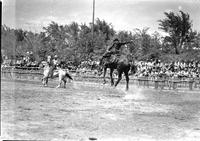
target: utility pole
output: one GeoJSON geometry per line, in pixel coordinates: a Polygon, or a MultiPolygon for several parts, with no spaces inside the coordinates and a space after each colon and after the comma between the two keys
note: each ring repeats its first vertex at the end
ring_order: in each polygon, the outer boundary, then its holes
{"type": "MultiPolygon", "coordinates": [[[[92,34],[92,38],[91,45],[90,49],[88,53],[89,58],[91,59],[91,52],[93,52],[94,48],[94,24],[95,10],[95,0],[93,0],[93,6],[92,19],[92,27],[91,28],[92,32],[91,30],[92,34]]],[[[88,50],[88,49],[87,48],[87,50],[88,50]]]]}
{"type": "Polygon", "coordinates": [[[95,10],[95,0],[93,0],[93,11],[92,24],[92,40],[94,40],[94,24],[95,10]]]}
{"type": "Polygon", "coordinates": [[[93,0],[93,10],[92,23],[92,47],[94,47],[94,25],[95,11],[95,0],[93,0]]]}

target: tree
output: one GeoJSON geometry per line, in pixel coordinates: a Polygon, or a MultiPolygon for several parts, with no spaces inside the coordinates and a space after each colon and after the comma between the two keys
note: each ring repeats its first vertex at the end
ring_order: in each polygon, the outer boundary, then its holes
{"type": "Polygon", "coordinates": [[[16,41],[23,41],[24,39],[24,31],[21,29],[16,29],[15,31],[16,41]]]}
{"type": "Polygon", "coordinates": [[[95,21],[94,28],[94,39],[92,36],[92,25],[88,26],[85,24],[80,25],[80,31],[78,43],[77,49],[77,53],[80,52],[82,57],[80,58],[87,59],[97,59],[106,49],[106,45],[109,40],[112,39],[115,33],[115,32],[111,24],[109,24],[103,20],[98,19],[95,21]]]}
{"type": "Polygon", "coordinates": [[[194,44],[194,47],[199,50],[200,50],[200,33],[197,33],[194,39],[194,43],[193,41],[194,44]]]}
{"type": "Polygon", "coordinates": [[[51,22],[48,26],[43,28],[44,30],[44,36],[42,41],[44,45],[45,49],[47,53],[48,54],[52,55],[56,54],[60,54],[61,58],[65,56],[64,55],[66,50],[67,49],[74,44],[74,40],[73,35],[76,35],[76,31],[71,29],[73,29],[77,25],[74,23],[70,26],[66,26],[58,25],[57,23],[53,22],[51,22]]]}
{"type": "Polygon", "coordinates": [[[175,52],[176,54],[180,54],[181,49],[183,49],[185,43],[190,42],[192,39],[190,35],[191,35],[192,31],[191,26],[192,28],[192,22],[188,13],[184,13],[183,11],[180,11],[180,15],[176,14],[173,12],[164,12],[166,18],[162,20],[159,20],[159,28],[168,33],[169,35],[165,37],[164,42],[172,46],[175,50],[175,52]]]}
{"type": "Polygon", "coordinates": [[[149,34],[146,33],[148,32],[149,28],[144,28],[141,30],[137,28],[133,30],[135,30],[135,36],[134,34],[135,42],[135,54],[136,58],[141,59],[143,59],[146,54],[149,53],[150,45],[150,40],[151,38],[149,34]]]}
{"type": "Polygon", "coordinates": [[[96,20],[96,22],[94,26],[94,32],[101,33],[106,36],[105,40],[108,41],[109,40],[114,36],[115,32],[113,28],[112,24],[109,24],[104,20],[101,21],[99,18],[96,20]]]}
{"type": "Polygon", "coordinates": [[[16,39],[17,41],[15,34],[15,30],[8,27],[4,25],[1,28],[1,38],[2,42],[1,45],[1,49],[5,51],[5,55],[9,57],[10,58],[14,56],[15,56],[16,52],[15,50],[16,44],[16,39]]]}

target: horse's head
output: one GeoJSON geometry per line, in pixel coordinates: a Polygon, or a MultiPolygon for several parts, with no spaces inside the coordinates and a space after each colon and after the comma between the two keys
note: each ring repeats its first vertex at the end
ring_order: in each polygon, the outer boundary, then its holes
{"type": "Polygon", "coordinates": [[[137,66],[135,64],[131,64],[131,69],[130,67],[131,74],[135,74],[137,71],[137,66]]]}

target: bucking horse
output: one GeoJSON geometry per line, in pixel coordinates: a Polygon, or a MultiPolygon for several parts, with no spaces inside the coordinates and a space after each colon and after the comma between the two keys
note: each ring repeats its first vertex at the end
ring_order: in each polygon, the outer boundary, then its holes
{"type": "Polygon", "coordinates": [[[114,54],[112,55],[108,58],[101,58],[99,65],[99,75],[102,74],[102,70],[103,72],[103,81],[104,85],[106,82],[105,75],[106,77],[107,68],[111,69],[110,70],[110,72],[111,86],[115,85],[114,86],[116,87],[122,78],[122,74],[124,73],[126,80],[126,90],[130,89],[129,88],[129,72],[131,69],[131,73],[134,74],[136,71],[136,66],[131,62],[130,58],[130,54],[123,53],[121,54],[114,54]],[[114,84],[113,73],[116,68],[118,74],[118,78],[116,82],[114,84]]]}

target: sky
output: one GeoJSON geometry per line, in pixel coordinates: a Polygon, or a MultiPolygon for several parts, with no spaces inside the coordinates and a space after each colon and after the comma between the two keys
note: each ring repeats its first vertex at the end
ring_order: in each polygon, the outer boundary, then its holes
{"type": "MultiPolygon", "coordinates": [[[[164,12],[172,11],[178,13],[179,10],[189,13],[190,17],[193,22],[193,29],[199,31],[200,31],[200,0],[95,0],[95,19],[99,18],[100,20],[104,20],[108,23],[112,25],[116,31],[132,31],[136,28],[142,29],[146,27],[150,27],[149,33],[150,32],[152,33],[156,31],[163,33],[159,28],[159,24],[158,20],[165,19],[164,12]]],[[[3,6],[3,14],[2,23],[9,27],[14,28],[20,28],[33,31],[38,32],[42,31],[42,27],[46,26],[52,21],[54,21],[61,25],[69,24],[74,21],[80,24],[85,23],[88,25],[92,22],[92,18],[93,0],[2,0],[3,6]]]]}

